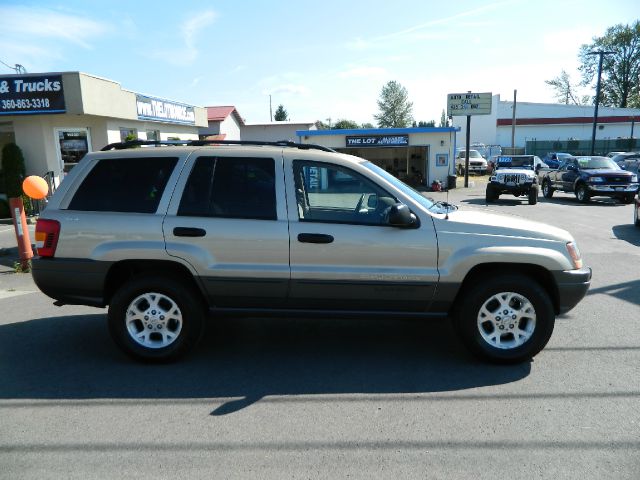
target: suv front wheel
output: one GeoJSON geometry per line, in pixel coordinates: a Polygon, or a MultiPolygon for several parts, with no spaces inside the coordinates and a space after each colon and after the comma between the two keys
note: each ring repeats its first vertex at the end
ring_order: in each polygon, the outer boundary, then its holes
{"type": "Polygon", "coordinates": [[[501,275],[475,285],[468,291],[454,315],[454,325],[464,344],[477,356],[496,363],[516,363],[530,359],[543,349],[551,336],[555,321],[555,315],[549,296],[546,291],[530,278],[520,275],[501,275]]]}
{"type": "Polygon", "coordinates": [[[139,360],[160,362],[173,360],[179,358],[195,345],[202,335],[205,316],[204,307],[192,290],[165,276],[148,274],[134,278],[123,285],[115,294],[111,300],[108,313],[109,330],[116,344],[127,354],[139,360]]]}

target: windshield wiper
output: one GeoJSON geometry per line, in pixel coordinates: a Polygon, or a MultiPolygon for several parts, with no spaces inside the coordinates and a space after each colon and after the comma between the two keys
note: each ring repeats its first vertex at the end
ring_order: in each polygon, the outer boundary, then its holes
{"type": "Polygon", "coordinates": [[[444,208],[445,212],[454,211],[458,209],[458,206],[442,201],[437,201],[436,203],[435,201],[431,207],[429,207],[429,211],[435,207],[444,208]]]}

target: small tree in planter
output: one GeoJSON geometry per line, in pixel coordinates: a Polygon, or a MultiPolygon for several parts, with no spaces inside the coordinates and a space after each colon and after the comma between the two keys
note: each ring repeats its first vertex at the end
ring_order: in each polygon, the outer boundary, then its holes
{"type": "Polygon", "coordinates": [[[29,271],[30,260],[33,256],[29,235],[24,214],[24,208],[22,186],[22,182],[25,176],[25,172],[24,158],[21,149],[14,143],[8,143],[2,150],[2,161],[6,194],[9,199],[11,214],[14,219],[21,266],[22,271],[29,271]],[[19,216],[14,214],[17,208],[19,212],[19,216]]]}

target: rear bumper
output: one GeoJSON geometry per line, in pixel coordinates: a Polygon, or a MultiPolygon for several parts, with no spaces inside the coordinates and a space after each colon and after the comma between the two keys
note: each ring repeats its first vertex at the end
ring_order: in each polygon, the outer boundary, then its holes
{"type": "Polygon", "coordinates": [[[553,273],[556,283],[558,289],[559,309],[560,314],[568,312],[578,304],[584,297],[589,289],[592,273],[591,268],[587,267],[577,270],[562,271],[553,273]]]}
{"type": "Polygon", "coordinates": [[[107,273],[113,262],[107,262],[79,259],[55,258],[43,258],[37,257],[32,260],[32,274],[34,281],[40,290],[48,296],[65,304],[76,304],[100,307],[104,306],[104,284],[107,273]]]}

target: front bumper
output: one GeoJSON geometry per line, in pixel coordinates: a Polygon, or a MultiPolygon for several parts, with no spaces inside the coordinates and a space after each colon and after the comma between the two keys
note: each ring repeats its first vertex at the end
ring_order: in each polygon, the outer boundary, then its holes
{"type": "Polygon", "coordinates": [[[614,195],[616,194],[631,193],[635,193],[638,191],[639,185],[637,182],[632,184],[624,185],[589,185],[589,189],[592,193],[601,195],[610,194],[614,195]]]}
{"type": "Polygon", "coordinates": [[[593,271],[588,267],[581,268],[583,269],[555,272],[553,272],[558,291],[558,314],[566,313],[576,306],[585,296],[589,288],[593,271]]]}

